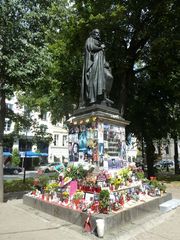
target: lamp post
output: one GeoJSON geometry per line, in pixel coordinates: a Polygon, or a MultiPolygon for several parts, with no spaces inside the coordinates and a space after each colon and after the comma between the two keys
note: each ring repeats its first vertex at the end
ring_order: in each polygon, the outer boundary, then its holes
{"type": "Polygon", "coordinates": [[[25,183],[26,170],[25,166],[25,162],[26,152],[22,152],[21,157],[22,155],[22,160],[23,174],[23,183],[25,183]]]}
{"type": "Polygon", "coordinates": [[[0,202],[1,204],[4,200],[4,186],[3,171],[3,146],[1,142],[0,144],[0,202]]]}
{"type": "Polygon", "coordinates": [[[23,183],[25,183],[26,175],[26,158],[27,144],[27,127],[26,129],[26,138],[25,151],[23,154],[23,183]]]}

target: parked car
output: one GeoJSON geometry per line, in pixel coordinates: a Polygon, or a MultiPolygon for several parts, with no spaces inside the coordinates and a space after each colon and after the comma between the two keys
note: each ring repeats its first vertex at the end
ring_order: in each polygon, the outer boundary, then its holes
{"type": "Polygon", "coordinates": [[[174,161],[172,160],[162,160],[154,164],[154,167],[157,169],[164,169],[168,167],[169,168],[174,168],[174,161]]]}
{"type": "Polygon", "coordinates": [[[6,175],[14,175],[12,174],[16,175],[20,173],[21,171],[22,173],[22,168],[20,167],[11,167],[13,166],[8,167],[4,166],[6,167],[3,167],[3,174],[6,175]]]}
{"type": "Polygon", "coordinates": [[[64,169],[64,165],[62,163],[58,162],[54,162],[52,163],[46,163],[42,164],[38,167],[37,171],[41,171],[45,173],[47,173],[55,171],[62,171],[60,170],[64,169]]]}

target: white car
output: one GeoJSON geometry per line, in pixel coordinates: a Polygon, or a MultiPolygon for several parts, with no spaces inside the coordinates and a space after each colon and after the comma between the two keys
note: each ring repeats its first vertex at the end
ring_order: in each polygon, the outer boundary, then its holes
{"type": "Polygon", "coordinates": [[[54,162],[52,163],[48,163],[42,164],[42,165],[38,167],[37,171],[41,171],[45,173],[47,173],[55,171],[59,171],[63,169],[64,169],[64,165],[62,163],[58,162],[54,162]]]}

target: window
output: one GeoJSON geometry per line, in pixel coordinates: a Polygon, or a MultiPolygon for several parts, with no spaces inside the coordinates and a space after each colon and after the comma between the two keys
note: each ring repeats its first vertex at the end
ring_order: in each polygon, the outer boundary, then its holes
{"type": "Polygon", "coordinates": [[[30,109],[26,106],[24,106],[24,116],[28,117],[32,116],[31,115],[30,109]]]}
{"type": "Polygon", "coordinates": [[[8,109],[12,110],[13,108],[13,104],[7,103],[6,106],[8,109]]]}
{"type": "Polygon", "coordinates": [[[62,146],[67,146],[67,135],[63,135],[62,138],[62,146]]]}
{"type": "Polygon", "coordinates": [[[165,148],[165,152],[168,156],[169,152],[169,148],[168,144],[165,148]]]}
{"type": "Polygon", "coordinates": [[[3,130],[7,131],[10,131],[11,129],[11,121],[10,120],[6,120],[5,123],[5,129],[3,130]]]}
{"type": "Polygon", "coordinates": [[[39,116],[42,120],[46,121],[47,119],[47,114],[48,113],[44,112],[39,115],[39,116]]]}
{"type": "Polygon", "coordinates": [[[54,146],[57,146],[59,142],[59,136],[60,135],[56,134],[54,136],[54,142],[53,140],[54,146]]]}
{"type": "Polygon", "coordinates": [[[55,163],[60,162],[60,158],[59,158],[55,156],[54,157],[54,162],[57,162],[55,163]]]}

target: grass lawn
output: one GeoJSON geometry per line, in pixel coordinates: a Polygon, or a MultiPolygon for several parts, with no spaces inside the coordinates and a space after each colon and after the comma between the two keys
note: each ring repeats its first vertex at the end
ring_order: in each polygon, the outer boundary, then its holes
{"type": "Polygon", "coordinates": [[[160,171],[162,172],[157,173],[157,179],[160,181],[166,182],[164,183],[168,185],[166,186],[172,187],[170,186],[175,187],[180,187],[180,174],[175,174],[173,169],[172,168],[169,172],[165,171],[160,171]]]}

